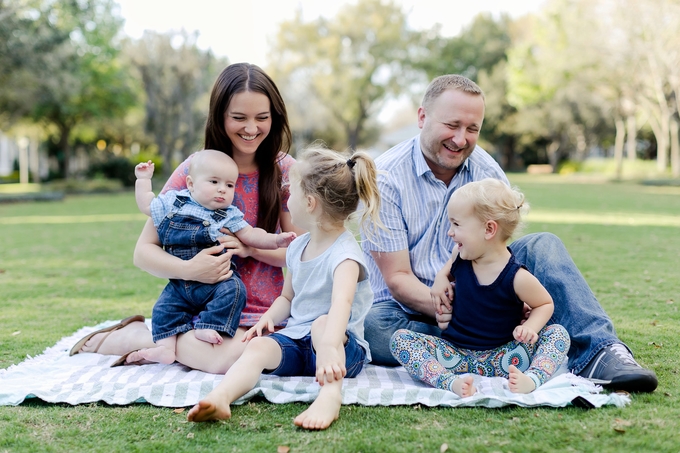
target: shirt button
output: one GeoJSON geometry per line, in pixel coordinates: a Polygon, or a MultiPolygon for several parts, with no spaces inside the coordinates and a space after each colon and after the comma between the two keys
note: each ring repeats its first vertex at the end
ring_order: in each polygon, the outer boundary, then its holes
{"type": "Polygon", "coordinates": [[[203,225],[207,227],[208,225],[209,227],[210,223],[208,220],[204,220],[203,223],[203,225]]]}

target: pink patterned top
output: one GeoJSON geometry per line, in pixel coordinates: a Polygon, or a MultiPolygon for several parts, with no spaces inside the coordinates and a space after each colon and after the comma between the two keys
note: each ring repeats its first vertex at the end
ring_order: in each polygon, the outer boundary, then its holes
{"type": "MultiPolygon", "coordinates": [[[[237,267],[241,278],[247,290],[246,305],[242,313],[240,321],[240,326],[253,326],[281,293],[283,285],[283,273],[282,268],[269,265],[249,257],[244,259],[235,256],[233,260],[237,267]]],[[[245,215],[245,221],[255,227],[257,223],[258,203],[258,185],[259,171],[248,174],[239,174],[235,190],[234,205],[240,209],[245,215]]],[[[186,178],[193,153],[176,168],[163,188],[161,194],[170,190],[179,190],[186,189],[186,178]]],[[[287,181],[290,168],[295,161],[293,157],[287,155],[278,162],[283,174],[283,181],[287,181]]],[[[281,188],[282,209],[288,213],[287,203],[289,195],[287,190],[281,188]]]]}

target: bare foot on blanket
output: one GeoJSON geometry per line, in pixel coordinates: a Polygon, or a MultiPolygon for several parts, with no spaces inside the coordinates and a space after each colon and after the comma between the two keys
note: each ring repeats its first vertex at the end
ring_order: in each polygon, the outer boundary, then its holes
{"type": "Polygon", "coordinates": [[[174,348],[171,349],[161,346],[150,348],[146,348],[131,352],[126,359],[126,364],[133,364],[139,362],[150,362],[168,364],[175,362],[175,353],[174,348]]]}
{"type": "Polygon", "coordinates": [[[311,404],[309,408],[297,416],[294,420],[295,425],[305,429],[314,430],[322,430],[327,428],[338,418],[342,400],[341,394],[342,380],[327,383],[322,387],[320,392],[315,401],[311,404]]]}
{"type": "Polygon", "coordinates": [[[452,390],[459,396],[463,398],[471,396],[476,393],[476,389],[474,385],[474,378],[468,375],[462,378],[459,378],[454,381],[452,385],[452,390]]]}
{"type": "Polygon", "coordinates": [[[223,340],[222,336],[216,331],[212,329],[195,329],[194,334],[195,337],[200,340],[208,343],[220,345],[222,344],[223,340]]]}
{"type": "Polygon", "coordinates": [[[111,332],[103,332],[93,336],[87,341],[79,351],[84,353],[95,352],[105,355],[117,355],[121,356],[132,350],[148,347],[155,347],[152,338],[151,333],[144,322],[133,322],[122,328],[111,332]]]}
{"type": "Polygon", "coordinates": [[[193,422],[200,422],[216,420],[223,420],[231,418],[230,405],[217,402],[210,399],[210,394],[205,399],[200,401],[191,409],[187,415],[187,420],[193,422]]]}
{"type": "Polygon", "coordinates": [[[514,365],[510,365],[508,369],[509,371],[509,388],[511,392],[516,393],[521,393],[525,394],[533,392],[536,388],[536,384],[530,377],[526,375],[518,369],[514,365]]]}

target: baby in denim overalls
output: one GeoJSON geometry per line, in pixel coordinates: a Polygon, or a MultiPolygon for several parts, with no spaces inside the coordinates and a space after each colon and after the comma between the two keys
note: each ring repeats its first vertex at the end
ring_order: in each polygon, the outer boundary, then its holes
{"type": "MultiPolygon", "coordinates": [[[[288,246],[296,236],[293,232],[271,234],[260,228],[255,228],[245,222],[243,213],[232,204],[238,172],[238,167],[231,157],[222,152],[214,150],[203,150],[195,154],[191,161],[185,190],[168,192],[155,197],[150,186],[155,166],[151,161],[138,164],[135,169],[136,178],[135,197],[140,210],[151,217],[159,235],[159,240],[167,252],[184,260],[189,260],[202,250],[219,244],[218,237],[224,235],[220,230],[225,227],[246,245],[261,249],[274,249],[288,246]]],[[[230,279],[214,284],[206,284],[194,281],[171,279],[154,306],[152,314],[152,335],[157,347],[141,350],[141,354],[147,361],[169,363],[175,362],[175,347],[177,335],[195,329],[196,338],[209,343],[222,344],[222,333],[233,336],[239,324],[240,315],[246,303],[246,289],[235,271],[230,279]],[[193,319],[196,314],[199,320],[194,324],[193,319]]]]}

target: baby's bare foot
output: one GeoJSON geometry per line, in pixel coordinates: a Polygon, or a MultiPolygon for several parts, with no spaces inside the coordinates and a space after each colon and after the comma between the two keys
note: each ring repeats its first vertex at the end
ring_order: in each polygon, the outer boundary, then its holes
{"type": "Polygon", "coordinates": [[[216,331],[212,329],[196,329],[194,332],[195,337],[200,340],[209,343],[218,345],[222,344],[223,340],[222,336],[216,331]]]}
{"type": "Polygon", "coordinates": [[[525,394],[533,392],[536,388],[536,384],[530,377],[526,375],[518,369],[514,365],[510,365],[508,369],[509,371],[509,388],[511,392],[516,393],[523,393],[525,394]]]}
{"type": "Polygon", "coordinates": [[[126,364],[132,364],[145,361],[150,362],[166,364],[172,364],[175,360],[175,351],[171,349],[160,346],[153,348],[146,348],[131,352],[126,359],[126,364]]]}
{"type": "Polygon", "coordinates": [[[459,378],[454,381],[452,385],[452,390],[459,396],[463,398],[471,396],[476,393],[476,389],[474,385],[474,378],[469,375],[462,378],[459,378]]]}

